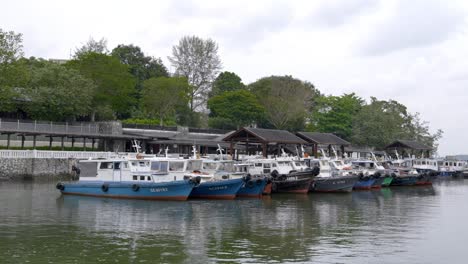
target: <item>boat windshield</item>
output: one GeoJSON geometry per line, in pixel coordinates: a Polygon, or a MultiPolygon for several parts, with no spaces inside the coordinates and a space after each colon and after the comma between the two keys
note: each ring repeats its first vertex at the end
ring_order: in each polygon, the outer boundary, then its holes
{"type": "Polygon", "coordinates": [[[219,166],[218,170],[229,171],[234,171],[234,164],[231,162],[221,162],[219,165],[219,166]]]}
{"type": "Polygon", "coordinates": [[[189,161],[188,162],[187,167],[187,171],[200,170],[202,169],[202,160],[191,160],[189,161]]]}
{"type": "Polygon", "coordinates": [[[342,166],[343,164],[343,162],[339,160],[337,160],[336,162],[335,160],[335,165],[338,166],[342,166]]]}
{"type": "Polygon", "coordinates": [[[203,170],[215,170],[217,169],[217,165],[219,165],[215,162],[203,162],[202,167],[203,165],[203,170]]]}
{"type": "Polygon", "coordinates": [[[169,171],[183,171],[184,166],[184,162],[182,161],[172,161],[170,162],[169,163],[169,171]]]}
{"type": "Polygon", "coordinates": [[[154,171],[163,172],[167,172],[168,170],[168,162],[166,161],[152,161],[151,164],[151,170],[154,171]]]}

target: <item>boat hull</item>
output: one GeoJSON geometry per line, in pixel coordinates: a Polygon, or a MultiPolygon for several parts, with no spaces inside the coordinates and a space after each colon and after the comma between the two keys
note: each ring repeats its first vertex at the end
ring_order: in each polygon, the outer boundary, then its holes
{"type": "Polygon", "coordinates": [[[374,178],[374,182],[372,184],[371,188],[376,189],[382,188],[382,183],[383,183],[385,179],[386,178],[381,176],[377,178],[374,178]]]}
{"type": "Polygon", "coordinates": [[[417,180],[417,176],[398,176],[394,178],[391,184],[391,186],[411,186],[416,184],[417,180]]]}
{"type": "Polygon", "coordinates": [[[355,184],[353,188],[353,189],[358,190],[369,190],[371,189],[373,184],[375,180],[376,179],[371,178],[365,179],[367,178],[362,179],[361,177],[355,184]]]}
{"type": "Polygon", "coordinates": [[[437,175],[437,173],[433,172],[431,173],[424,173],[420,174],[417,178],[416,185],[432,185],[432,182],[436,179],[437,175]]]}
{"type": "Polygon", "coordinates": [[[60,183],[56,185],[63,195],[74,195],[100,197],[112,198],[131,199],[156,200],[186,200],[192,191],[195,183],[189,180],[184,180],[182,181],[176,181],[159,183],[135,182],[111,182],[99,181],[60,183]]]}
{"type": "Polygon", "coordinates": [[[199,186],[194,187],[189,197],[192,198],[215,199],[235,199],[238,192],[244,184],[244,179],[240,178],[239,179],[219,180],[221,181],[203,182],[198,185],[199,186]]]}
{"type": "Polygon", "coordinates": [[[272,193],[306,193],[308,192],[313,178],[309,177],[300,178],[292,177],[287,177],[286,179],[280,180],[273,180],[272,183],[272,193]]]}
{"type": "Polygon", "coordinates": [[[262,178],[257,178],[251,179],[243,184],[243,185],[239,190],[237,193],[238,198],[239,197],[257,197],[255,198],[261,197],[266,186],[268,181],[266,177],[262,178]]]}
{"type": "Polygon", "coordinates": [[[383,181],[381,185],[383,187],[389,187],[391,184],[393,180],[393,177],[387,176],[386,176],[383,181]]]}
{"type": "Polygon", "coordinates": [[[311,184],[310,191],[315,192],[351,192],[359,178],[356,174],[356,176],[349,176],[327,177],[316,177],[311,184]]]}

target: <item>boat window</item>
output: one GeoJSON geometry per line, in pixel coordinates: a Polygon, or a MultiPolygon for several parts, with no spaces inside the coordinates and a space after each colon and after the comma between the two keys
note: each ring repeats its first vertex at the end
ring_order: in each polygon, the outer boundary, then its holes
{"type": "Polygon", "coordinates": [[[229,171],[233,171],[234,169],[234,164],[231,162],[223,162],[219,163],[219,170],[229,171]]]}
{"type": "Polygon", "coordinates": [[[124,168],[128,168],[128,162],[124,162],[124,164],[123,162],[124,168]]]}
{"type": "Polygon", "coordinates": [[[295,163],[296,166],[302,166],[301,162],[297,161],[295,163]]]}
{"type": "Polygon", "coordinates": [[[262,163],[255,163],[255,167],[262,167],[262,163]]]}
{"type": "Polygon", "coordinates": [[[144,167],[149,166],[148,162],[142,161],[140,161],[139,164],[140,167],[144,167]]]}
{"type": "Polygon", "coordinates": [[[172,171],[182,171],[184,167],[184,162],[169,162],[169,170],[172,171]]]}
{"type": "Polygon", "coordinates": [[[213,162],[204,162],[203,165],[203,169],[206,170],[216,170],[217,168],[217,163],[213,162]]]}
{"type": "Polygon", "coordinates": [[[271,164],[269,163],[265,163],[263,164],[264,166],[262,167],[267,168],[271,168],[271,164]]]}
{"type": "Polygon", "coordinates": [[[114,165],[114,170],[120,170],[120,164],[122,163],[118,162],[115,162],[114,165]]]}
{"type": "Polygon", "coordinates": [[[133,180],[138,180],[138,176],[134,175],[133,178],[133,180]]]}
{"type": "Polygon", "coordinates": [[[274,163],[273,162],[272,167],[277,167],[277,165],[278,164],[274,163]]]}
{"type": "Polygon", "coordinates": [[[111,162],[101,162],[100,167],[100,169],[113,169],[113,163],[111,162]]]}
{"type": "Polygon", "coordinates": [[[202,170],[202,160],[191,160],[193,161],[188,161],[187,165],[187,169],[185,170],[189,171],[198,170],[202,170]]]}
{"type": "Polygon", "coordinates": [[[155,171],[159,171],[160,169],[160,162],[158,161],[155,161],[151,162],[151,170],[155,171]]]}
{"type": "Polygon", "coordinates": [[[167,172],[168,170],[168,163],[167,161],[164,161],[160,162],[160,171],[163,172],[167,172]]]}
{"type": "Polygon", "coordinates": [[[135,162],[131,162],[131,165],[135,167],[137,166],[137,163],[135,162]]]}
{"type": "Polygon", "coordinates": [[[149,176],[147,176],[147,181],[151,181],[151,177],[149,176]]]}
{"type": "Polygon", "coordinates": [[[426,161],[422,161],[422,165],[426,165],[426,161]]]}
{"type": "Polygon", "coordinates": [[[143,181],[145,180],[145,176],[140,176],[140,180],[143,181]]]}

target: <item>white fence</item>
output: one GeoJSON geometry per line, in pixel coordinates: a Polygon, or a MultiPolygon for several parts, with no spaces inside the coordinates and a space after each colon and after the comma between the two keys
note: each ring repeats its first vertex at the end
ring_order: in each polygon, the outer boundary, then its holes
{"type": "Polygon", "coordinates": [[[29,150],[0,150],[0,158],[38,158],[61,159],[74,158],[78,159],[101,158],[108,158],[115,157],[119,155],[113,152],[95,152],[73,151],[51,151],[29,150]]]}

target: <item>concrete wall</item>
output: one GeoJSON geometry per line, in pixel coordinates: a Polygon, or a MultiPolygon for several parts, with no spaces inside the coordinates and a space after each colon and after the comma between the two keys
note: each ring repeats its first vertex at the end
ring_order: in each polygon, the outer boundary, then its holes
{"type": "Polygon", "coordinates": [[[0,180],[17,179],[35,179],[54,176],[72,176],[72,165],[74,165],[76,161],[73,159],[53,159],[31,158],[0,158],[0,180]]]}

